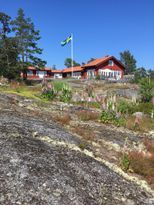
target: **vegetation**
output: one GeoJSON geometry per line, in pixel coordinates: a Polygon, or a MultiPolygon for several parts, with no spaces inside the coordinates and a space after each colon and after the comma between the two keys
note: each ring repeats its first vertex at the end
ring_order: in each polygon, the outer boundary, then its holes
{"type": "Polygon", "coordinates": [[[136,61],[134,57],[130,52],[129,50],[125,50],[125,51],[120,53],[120,61],[122,62],[126,69],[125,70],[125,74],[129,74],[133,73],[136,69],[136,61]]]}
{"type": "Polygon", "coordinates": [[[128,171],[130,170],[140,175],[145,177],[148,181],[149,183],[154,184],[154,142],[151,140],[146,140],[145,139],[144,144],[146,151],[142,151],[134,150],[127,152],[123,153],[121,158],[120,163],[121,166],[124,171],[128,171]]]}
{"type": "Polygon", "coordinates": [[[107,123],[117,125],[115,126],[120,126],[125,125],[125,121],[124,118],[117,116],[116,112],[112,110],[103,110],[101,114],[101,117],[100,118],[103,123],[107,123]]]}
{"type": "Polygon", "coordinates": [[[72,67],[73,64],[73,67],[78,66],[80,66],[80,64],[73,60],[73,63],[71,58],[66,58],[65,62],[64,63],[64,64],[67,68],[72,67]]]}
{"type": "Polygon", "coordinates": [[[70,102],[70,101],[72,97],[72,92],[70,86],[66,84],[64,84],[62,90],[60,97],[60,100],[64,102],[70,102]]]}
{"type": "Polygon", "coordinates": [[[29,18],[25,18],[24,10],[20,9],[19,8],[17,18],[11,21],[11,17],[6,14],[1,12],[0,15],[0,25],[2,25],[2,28],[0,30],[0,75],[5,77],[11,80],[12,79],[19,79],[21,71],[25,74],[24,76],[26,80],[26,71],[28,66],[33,65],[40,67],[44,66],[46,62],[37,57],[37,55],[42,53],[42,49],[38,48],[37,43],[37,42],[40,38],[39,31],[35,29],[34,25],[31,19],[29,18]]]}
{"type": "Polygon", "coordinates": [[[76,112],[76,113],[79,119],[83,121],[94,120],[98,120],[99,118],[99,113],[90,111],[88,110],[83,110],[76,112]]]}
{"type": "Polygon", "coordinates": [[[147,72],[145,68],[141,67],[142,68],[137,68],[134,74],[134,79],[136,83],[140,83],[138,82],[143,78],[147,77],[147,72]]]}
{"type": "Polygon", "coordinates": [[[140,90],[141,98],[142,102],[150,102],[152,98],[153,95],[152,91],[153,93],[154,84],[153,82],[149,82],[151,81],[147,78],[144,78],[139,81],[140,85],[140,90]]]}
{"type": "Polygon", "coordinates": [[[121,158],[120,161],[120,165],[122,169],[122,170],[127,171],[128,171],[128,170],[130,166],[130,160],[128,154],[124,153],[121,158]]]}
{"type": "Polygon", "coordinates": [[[0,25],[2,26],[0,29],[0,76],[3,76],[9,79],[19,78],[20,74],[17,61],[18,59],[18,55],[17,42],[15,38],[16,37],[9,37],[9,35],[11,32],[10,24],[11,18],[11,17],[4,13],[0,12],[0,25]]]}

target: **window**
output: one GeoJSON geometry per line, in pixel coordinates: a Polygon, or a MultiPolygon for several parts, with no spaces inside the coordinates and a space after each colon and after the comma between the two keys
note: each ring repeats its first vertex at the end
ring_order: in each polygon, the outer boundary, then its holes
{"type": "Polygon", "coordinates": [[[32,76],[33,75],[33,71],[32,70],[28,70],[27,73],[27,75],[32,76]]]}
{"type": "Polygon", "coordinates": [[[109,60],[108,64],[109,66],[113,66],[113,61],[111,60],[109,60]]]}

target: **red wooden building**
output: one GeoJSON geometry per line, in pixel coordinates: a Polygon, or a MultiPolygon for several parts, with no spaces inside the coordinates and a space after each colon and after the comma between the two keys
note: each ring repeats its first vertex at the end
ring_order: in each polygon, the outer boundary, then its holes
{"type": "Polygon", "coordinates": [[[76,67],[71,68],[73,67],[67,68],[66,68],[62,71],[63,75],[64,78],[69,77],[77,78],[81,78],[83,75],[84,69],[80,66],[74,66],[76,67]]]}
{"type": "Polygon", "coordinates": [[[43,77],[47,78],[51,78],[52,76],[51,72],[51,68],[47,68],[39,69],[36,68],[31,66],[32,67],[28,67],[27,72],[27,79],[43,79],[43,77]]]}
{"type": "Polygon", "coordinates": [[[52,70],[52,68],[48,68],[38,69],[34,67],[29,67],[27,71],[27,79],[41,79],[45,77],[46,78],[64,78],[69,77],[78,78],[89,79],[94,78],[99,75],[102,79],[105,78],[113,78],[118,80],[119,79],[123,78],[125,68],[123,64],[113,56],[104,56],[106,57],[98,58],[82,66],[78,66],[62,69],[64,70],[52,70]]]}
{"type": "Polygon", "coordinates": [[[125,68],[123,64],[113,56],[104,56],[106,57],[96,59],[87,64],[83,65],[82,67],[84,71],[83,74],[83,78],[94,78],[98,75],[105,78],[112,78],[119,79],[123,78],[125,68]]]}

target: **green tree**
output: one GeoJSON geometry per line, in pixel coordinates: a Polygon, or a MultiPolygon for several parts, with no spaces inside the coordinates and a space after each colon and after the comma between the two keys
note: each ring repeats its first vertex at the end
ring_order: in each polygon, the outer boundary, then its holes
{"type": "Polygon", "coordinates": [[[135,82],[137,82],[138,84],[139,80],[141,80],[143,78],[147,77],[147,72],[145,68],[141,67],[142,68],[138,68],[135,72],[134,74],[135,74],[134,78],[135,76],[135,82]]]}
{"type": "MultiPolygon", "coordinates": [[[[67,68],[72,67],[72,59],[70,58],[66,58],[65,62],[64,63],[64,64],[67,68]]],[[[73,67],[78,66],[80,66],[80,64],[73,60],[73,67]]]]}
{"type": "Polygon", "coordinates": [[[127,50],[125,51],[120,53],[120,61],[122,62],[126,69],[125,70],[125,74],[132,74],[136,69],[136,61],[134,57],[130,52],[131,51],[127,50]]]}
{"type": "Polygon", "coordinates": [[[139,81],[140,85],[140,90],[141,98],[142,102],[150,102],[152,98],[153,94],[152,91],[153,93],[154,84],[150,82],[148,78],[143,78],[139,81]]]}
{"type": "Polygon", "coordinates": [[[14,33],[15,31],[15,36],[17,40],[18,44],[18,50],[19,56],[18,54],[19,60],[19,65],[24,74],[26,74],[27,68],[29,65],[33,65],[37,67],[44,67],[46,62],[41,60],[40,58],[36,57],[36,55],[41,54],[42,54],[42,49],[38,48],[37,42],[40,40],[39,30],[35,30],[35,27],[31,19],[29,18],[25,18],[25,15],[23,9],[19,9],[17,18],[11,22],[13,29],[14,33]]]}
{"type": "Polygon", "coordinates": [[[150,69],[147,71],[149,77],[153,82],[154,80],[154,70],[150,69]]]}
{"type": "Polygon", "coordinates": [[[8,36],[11,31],[10,24],[11,17],[6,14],[2,12],[0,12],[0,74],[9,79],[19,78],[20,74],[20,72],[18,68],[17,59],[18,59],[17,44],[16,40],[14,37],[10,37],[8,36]]]}

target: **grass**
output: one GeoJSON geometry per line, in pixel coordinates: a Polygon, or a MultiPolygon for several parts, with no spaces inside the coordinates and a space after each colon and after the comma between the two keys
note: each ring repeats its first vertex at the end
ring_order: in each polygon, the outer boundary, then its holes
{"type": "Polygon", "coordinates": [[[74,104],[80,106],[92,108],[100,109],[101,107],[101,105],[97,102],[71,102],[74,104]]]}
{"type": "Polygon", "coordinates": [[[132,151],[134,152],[130,152],[129,154],[130,168],[136,173],[144,177],[145,177],[145,178],[154,188],[154,153],[152,153],[148,156],[146,155],[142,152],[132,151]]]}
{"type": "Polygon", "coordinates": [[[95,136],[93,131],[87,128],[85,129],[84,127],[78,126],[73,128],[72,129],[73,133],[75,133],[81,136],[84,140],[89,141],[95,141],[95,136]]]}
{"type": "Polygon", "coordinates": [[[61,124],[62,125],[69,125],[69,124],[71,120],[71,117],[68,113],[64,113],[66,114],[60,115],[55,116],[53,120],[61,124]]]}
{"type": "Polygon", "coordinates": [[[149,130],[154,130],[154,119],[152,119],[148,117],[144,116],[139,125],[139,127],[135,128],[134,125],[135,117],[133,116],[129,116],[126,121],[126,128],[137,131],[142,132],[151,131],[149,130]]]}
{"type": "Polygon", "coordinates": [[[88,110],[80,110],[82,111],[77,111],[76,114],[80,120],[84,121],[93,120],[98,120],[99,118],[99,113],[90,111],[88,110]]]}
{"type": "Polygon", "coordinates": [[[130,151],[127,153],[123,153],[122,155],[120,164],[122,169],[125,171],[129,171],[130,170],[137,174],[138,174],[145,178],[151,185],[154,189],[154,141],[145,139],[147,140],[144,140],[144,143],[146,151],[138,151],[136,150],[130,151]]]}
{"type": "Polygon", "coordinates": [[[0,91],[6,93],[16,94],[24,97],[36,99],[42,100],[40,98],[41,89],[41,86],[40,85],[36,86],[28,86],[22,83],[21,84],[17,83],[13,82],[15,83],[11,83],[9,86],[1,87],[0,86],[0,91]]]}

